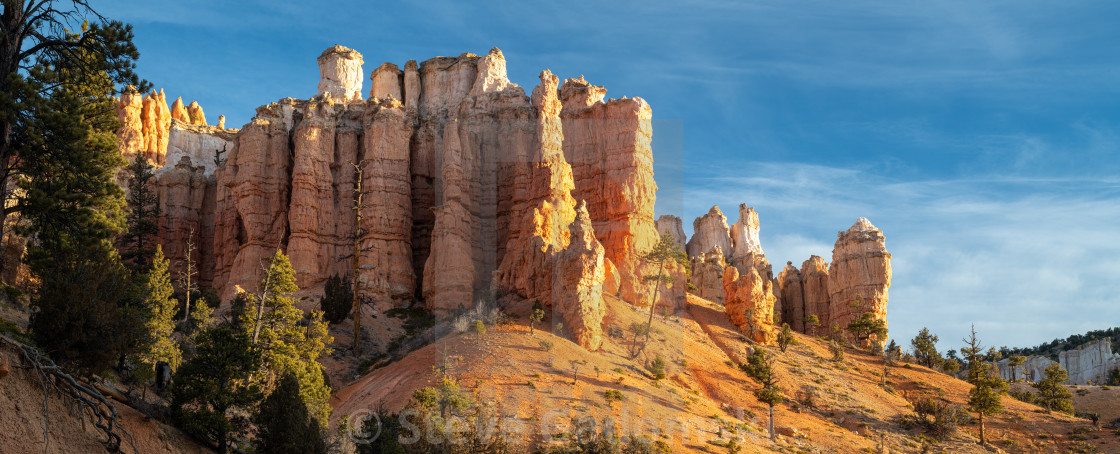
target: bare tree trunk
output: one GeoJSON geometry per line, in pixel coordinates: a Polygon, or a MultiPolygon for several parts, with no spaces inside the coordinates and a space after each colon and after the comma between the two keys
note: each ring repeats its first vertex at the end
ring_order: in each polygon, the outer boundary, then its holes
{"type": "Polygon", "coordinates": [[[652,329],[652,323],[660,289],[660,282],[663,275],[664,267],[659,263],[658,265],[659,269],[659,273],[657,277],[657,281],[655,285],[655,291],[651,300],[650,315],[647,324],[647,332],[640,351],[644,349],[648,343],[652,329]]]}
{"type": "Polygon", "coordinates": [[[362,185],[363,172],[360,164],[353,164],[355,171],[354,204],[353,208],[354,216],[353,255],[353,301],[352,305],[353,329],[353,345],[352,349],[355,356],[360,355],[360,335],[361,327],[360,320],[361,310],[359,290],[360,274],[361,233],[362,211],[362,185]]]}
{"type": "Polygon", "coordinates": [[[774,416],[773,406],[768,406],[769,416],[768,429],[769,431],[770,439],[773,440],[775,439],[774,416]]]}
{"type": "Polygon", "coordinates": [[[981,411],[979,414],[980,434],[980,444],[985,446],[986,442],[985,430],[984,419],[984,415],[981,411]]]}

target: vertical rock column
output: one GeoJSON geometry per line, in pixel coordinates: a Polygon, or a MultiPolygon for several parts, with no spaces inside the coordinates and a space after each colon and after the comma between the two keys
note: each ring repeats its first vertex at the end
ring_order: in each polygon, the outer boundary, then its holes
{"type": "Polygon", "coordinates": [[[472,256],[472,217],[469,210],[471,187],[469,178],[471,162],[463,159],[463,152],[459,139],[459,122],[454,120],[445,125],[441,164],[442,192],[439,202],[434,209],[435,219],[431,242],[431,252],[424,266],[423,283],[423,296],[430,310],[440,315],[445,315],[452,311],[472,307],[474,294],[475,266],[472,256]]]}
{"type": "Polygon", "coordinates": [[[553,293],[554,312],[560,316],[575,342],[590,351],[598,350],[602,344],[602,322],[605,311],[603,300],[603,285],[605,277],[605,250],[596,238],[586,207],[586,203],[582,201],[576,212],[576,219],[568,226],[571,236],[569,246],[557,255],[557,278],[554,282],[553,293]]]}
{"type": "Polygon", "coordinates": [[[859,317],[861,312],[872,312],[877,319],[886,320],[886,309],[891,278],[890,254],[885,247],[885,238],[882,232],[873,225],[865,218],[860,218],[846,231],[838,232],[833,252],[833,259],[829,269],[830,315],[829,323],[844,330],[851,321],[859,317]]]}
{"type": "Polygon", "coordinates": [[[799,270],[787,261],[787,266],[779,273],[778,280],[780,287],[780,296],[782,311],[782,321],[789,324],[794,331],[805,333],[804,322],[805,306],[802,277],[799,270]]]}
{"type": "Polygon", "coordinates": [[[318,95],[329,94],[333,99],[345,102],[362,100],[361,94],[364,75],[362,69],[363,59],[361,54],[349,48],[336,44],[323,52],[317,59],[321,78],[318,84],[318,95]]]}
{"type": "Polygon", "coordinates": [[[679,217],[672,215],[661,215],[656,222],[656,227],[660,236],[670,236],[675,244],[680,248],[682,252],[686,250],[686,238],[683,231],[682,221],[679,217]]]}
{"type": "Polygon", "coordinates": [[[366,109],[362,149],[363,157],[363,227],[365,231],[361,243],[368,252],[363,252],[361,286],[375,296],[376,309],[383,311],[392,307],[390,299],[412,299],[416,285],[411,246],[412,217],[409,144],[412,133],[412,122],[399,101],[390,100],[366,109]]]}
{"type": "MultiPolygon", "coordinates": [[[[620,297],[633,304],[648,305],[653,288],[642,281],[644,274],[656,274],[656,270],[646,270],[639,257],[655,245],[658,238],[654,220],[654,208],[657,187],[653,177],[651,108],[642,98],[626,98],[603,101],[606,91],[603,87],[591,85],[582,78],[567,79],[561,89],[564,155],[571,165],[575,183],[574,197],[579,200],[586,200],[596,235],[606,250],[606,257],[616,266],[621,277],[620,297]]],[[[664,295],[674,306],[682,303],[684,282],[679,282],[664,295]]]]}
{"type": "Polygon", "coordinates": [[[776,333],[773,322],[776,299],[773,292],[771,281],[762,278],[756,269],[750,268],[747,273],[740,275],[739,270],[732,266],[725,268],[723,276],[724,298],[725,309],[729,319],[754,341],[759,343],[766,344],[772,343],[776,338],[776,333]]]}

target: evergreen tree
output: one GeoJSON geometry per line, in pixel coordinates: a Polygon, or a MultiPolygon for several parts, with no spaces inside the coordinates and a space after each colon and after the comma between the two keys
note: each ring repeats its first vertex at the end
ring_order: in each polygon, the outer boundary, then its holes
{"type": "Polygon", "coordinates": [[[789,345],[796,345],[796,340],[788,323],[782,323],[782,329],[777,337],[777,343],[781,352],[785,353],[789,345]]]}
{"type": "MultiPolygon", "coordinates": [[[[769,420],[768,427],[771,440],[775,439],[774,418],[774,407],[784,401],[781,388],[777,385],[777,379],[773,373],[773,359],[765,357],[765,355],[758,355],[762,357],[762,362],[754,367],[755,377],[763,387],[754,391],[755,395],[759,401],[768,405],[769,420]]],[[[761,350],[756,348],[756,352],[761,350]]]]}
{"type": "Polygon", "coordinates": [[[149,369],[161,360],[170,364],[173,370],[179,367],[182,357],[178,342],[172,337],[175,326],[175,316],[177,301],[172,297],[174,292],[168,270],[169,262],[164,256],[161,247],[157,245],[152,262],[152,269],[143,276],[142,290],[147,319],[145,329],[146,347],[140,358],[144,368],[149,369]]]}
{"type": "Polygon", "coordinates": [[[320,301],[321,308],[324,312],[324,318],[331,324],[338,324],[345,320],[351,312],[352,306],[353,293],[348,276],[341,276],[335,274],[327,278],[324,289],[324,294],[320,301]]]}
{"type": "Polygon", "coordinates": [[[279,248],[274,255],[261,284],[261,293],[253,297],[252,306],[243,316],[242,327],[251,330],[246,333],[257,347],[262,351],[265,390],[271,390],[277,379],[288,372],[293,374],[300,380],[300,394],[312,415],[325,428],[331,411],[329,405],[330,389],[326,384],[322,368],[318,361],[320,356],[329,352],[327,345],[334,341],[327,331],[327,325],[322,319],[322,311],[312,311],[305,326],[300,324],[305,317],[304,312],[295,306],[291,293],[299,290],[295,283],[295,273],[287,256],[279,248]]]}
{"type": "Polygon", "coordinates": [[[261,357],[246,335],[234,332],[227,326],[219,325],[202,330],[197,339],[197,354],[181,366],[174,376],[171,401],[172,415],[180,427],[217,444],[221,452],[226,453],[231,436],[245,434],[249,426],[245,415],[260,402],[261,394],[258,387],[250,383],[250,376],[259,369],[261,357]]]}
{"type": "Polygon", "coordinates": [[[1036,404],[1050,411],[1055,410],[1072,414],[1074,411],[1072,404],[1072,393],[1066,388],[1064,384],[1068,379],[1068,373],[1057,363],[1053,363],[1045,369],[1043,379],[1031,385],[1038,391],[1035,401],[1036,404]]]}
{"type": "Polygon", "coordinates": [[[126,217],[127,229],[122,238],[127,250],[121,254],[123,259],[135,271],[146,272],[151,265],[155,251],[152,247],[155,242],[154,238],[158,231],[157,220],[159,216],[158,198],[150,186],[150,180],[154,177],[152,165],[138,153],[134,160],[127,168],[129,173],[127,202],[128,210],[126,217]]]}
{"type": "Polygon", "coordinates": [[[911,344],[914,356],[918,363],[927,367],[932,368],[941,363],[943,359],[935,346],[939,339],[937,335],[931,333],[927,328],[923,327],[916,337],[911,340],[911,344]]]}
{"type": "MultiPolygon", "coordinates": [[[[4,46],[0,46],[0,164],[0,187],[3,191],[3,202],[0,206],[0,226],[5,226],[9,215],[24,212],[26,197],[67,196],[71,203],[81,203],[83,198],[97,199],[105,194],[100,177],[91,179],[86,191],[62,189],[57,181],[39,187],[40,192],[16,191],[13,182],[24,175],[33,180],[43,175],[42,162],[55,162],[63,172],[71,172],[66,164],[79,164],[74,173],[84,172],[82,167],[103,165],[104,161],[98,152],[104,147],[117,148],[112,132],[118,127],[116,117],[107,95],[84,99],[82,103],[71,102],[86,95],[90,86],[101,92],[113,92],[115,85],[133,84],[146,91],[149,84],[140,82],[133,71],[138,54],[133,43],[131,26],[106,19],[91,8],[89,0],[5,0],[0,18],[4,46]],[[95,144],[86,161],[59,155],[95,144]],[[69,93],[67,109],[59,109],[59,93],[69,93]],[[89,129],[110,133],[91,140],[89,129]],[[80,33],[72,33],[80,25],[80,33]]],[[[0,229],[0,241],[8,234],[0,229]]],[[[0,261],[0,273],[4,266],[11,266],[0,261]]]]}
{"type": "Polygon", "coordinates": [[[326,451],[318,422],[309,415],[308,410],[300,395],[300,386],[298,378],[292,374],[285,374],[280,380],[278,385],[263,402],[254,420],[258,428],[257,445],[257,452],[263,454],[304,454],[325,453],[326,451]]]}
{"type": "Polygon", "coordinates": [[[875,349],[880,348],[888,333],[886,321],[875,317],[873,313],[864,309],[864,303],[862,297],[857,295],[856,302],[851,305],[859,315],[848,324],[846,328],[854,336],[857,341],[857,345],[869,345],[872,338],[876,339],[879,343],[875,345],[875,349]]]}
{"type": "Polygon", "coordinates": [[[1004,409],[1000,397],[1008,390],[1008,383],[1001,378],[993,365],[986,363],[978,363],[972,366],[976,371],[969,374],[973,376],[970,381],[974,387],[969,393],[969,408],[978,414],[980,433],[980,444],[987,444],[984,417],[1002,413],[1004,409]]]}
{"type": "Polygon", "coordinates": [[[640,259],[648,265],[655,266],[659,272],[655,275],[643,275],[643,282],[655,284],[655,292],[651,295],[649,320],[646,327],[645,338],[638,352],[644,349],[649,339],[653,318],[659,297],[660,289],[663,284],[673,284],[674,278],[666,273],[666,266],[676,263],[682,266],[687,270],[690,265],[687,256],[674,241],[670,235],[663,235],[652,249],[642,254],[640,259]]]}
{"type": "Polygon", "coordinates": [[[1009,356],[1009,360],[1008,364],[1010,368],[1011,374],[1011,381],[1017,381],[1017,369],[1025,363],[1027,358],[1025,356],[1017,355],[1009,356]]]}
{"type": "Polygon", "coordinates": [[[532,307],[532,311],[530,315],[530,334],[533,334],[536,323],[543,321],[545,314],[543,307],[539,301],[535,301],[532,307]]]}

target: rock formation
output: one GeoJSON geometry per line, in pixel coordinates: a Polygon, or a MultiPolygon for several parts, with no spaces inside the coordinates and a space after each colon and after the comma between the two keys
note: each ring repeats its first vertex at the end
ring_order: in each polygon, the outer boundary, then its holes
{"type": "Polygon", "coordinates": [[[391,97],[396,100],[403,101],[402,94],[402,86],[403,72],[394,64],[386,62],[372,72],[371,76],[372,84],[369,99],[375,99],[391,97]]]}
{"type": "Polygon", "coordinates": [[[1069,373],[1069,384],[1077,385],[1086,384],[1106,384],[1111,370],[1120,367],[1120,355],[1112,352],[1110,339],[1102,339],[1082,346],[1077,349],[1060,352],[1058,356],[1060,365],[1069,373]]]}
{"type": "Polygon", "coordinates": [[[804,318],[804,311],[805,307],[802,276],[799,270],[787,261],[787,265],[779,274],[778,278],[782,311],[781,317],[783,322],[788,323],[793,331],[805,333],[804,318]]]}
{"type": "Polygon", "coordinates": [[[718,247],[726,254],[733,252],[729,227],[726,218],[718,206],[713,206],[708,213],[695,219],[693,223],[693,235],[687,244],[687,253],[689,257],[693,257],[710,252],[713,248],[718,247]]]}
{"type": "Polygon", "coordinates": [[[838,232],[838,238],[833,249],[833,257],[829,270],[829,285],[830,301],[829,326],[837,326],[842,329],[864,312],[872,312],[877,319],[885,320],[889,286],[891,279],[890,254],[885,247],[885,238],[882,232],[873,225],[865,218],[860,218],[846,231],[838,232]]]}
{"type": "Polygon", "coordinates": [[[1050,358],[1039,356],[1029,356],[1023,364],[1014,368],[1010,367],[1010,358],[1001,359],[996,363],[1001,377],[1006,380],[1023,380],[1029,382],[1037,382],[1045,377],[1045,369],[1054,363],[1050,358]]]}
{"type": "Polygon", "coordinates": [[[336,44],[323,52],[317,59],[320,71],[320,80],[318,87],[318,95],[329,94],[334,99],[342,102],[361,101],[361,92],[364,75],[362,69],[363,59],[361,54],[349,48],[336,44]]]}
{"type": "Polygon", "coordinates": [[[816,336],[820,336],[828,333],[831,326],[831,295],[829,291],[829,266],[820,256],[812,255],[809,259],[803,262],[800,271],[802,282],[803,308],[803,320],[808,317],[816,315],[818,321],[814,327],[804,323],[804,333],[816,336]]]}
{"type": "Polygon", "coordinates": [[[198,273],[195,278],[201,288],[213,285],[214,273],[214,220],[216,188],[216,181],[212,174],[207,172],[205,166],[193,166],[191,156],[183,154],[174,166],[167,166],[157,171],[154,179],[159,202],[160,217],[158,223],[158,239],[169,262],[172,275],[177,276],[185,270],[188,248],[192,249],[191,260],[198,273]]]}
{"type": "Polygon", "coordinates": [[[182,97],[178,97],[171,107],[171,118],[185,123],[192,124],[189,112],[182,101],[182,97]]]}
{"type": "Polygon", "coordinates": [[[656,227],[659,235],[663,236],[668,235],[674,240],[674,242],[682,251],[686,251],[686,238],[683,229],[681,218],[673,215],[661,215],[656,222],[656,227]]]}
{"type": "Polygon", "coordinates": [[[205,126],[207,125],[206,118],[203,109],[196,101],[192,101],[187,108],[189,119],[191,124],[205,126]]]}
{"type": "Polygon", "coordinates": [[[766,344],[772,343],[775,339],[777,334],[774,325],[774,310],[776,302],[772,282],[761,277],[756,269],[752,268],[746,273],[741,276],[739,271],[736,267],[730,266],[725,269],[723,276],[724,300],[726,313],[733,323],[744,333],[754,341],[759,343],[766,344]]]}
{"type": "MultiPolygon", "coordinates": [[[[571,164],[575,185],[572,196],[579,200],[585,200],[598,238],[606,250],[606,256],[623,276],[635,276],[639,279],[621,279],[620,298],[633,304],[646,305],[655,289],[643,283],[639,276],[657,272],[641,262],[640,255],[653,247],[658,239],[653,215],[657,187],[653,175],[651,108],[642,98],[623,98],[604,101],[606,89],[592,85],[581,77],[577,79],[566,79],[560,89],[560,99],[563,105],[560,115],[563,123],[563,152],[567,162],[571,164]]],[[[684,283],[678,279],[678,285],[663,289],[662,297],[669,300],[656,303],[681,308],[684,298],[684,283]]],[[[683,269],[676,268],[670,273],[683,276],[683,269]]]]}
{"type": "Polygon", "coordinates": [[[143,132],[142,114],[143,106],[143,96],[132,86],[128,86],[117,100],[115,107],[118,119],[122,126],[116,132],[120,152],[126,159],[131,160],[139,153],[145,150],[145,138],[143,132]]]}
{"type": "MultiPolygon", "coordinates": [[[[355,233],[361,245],[359,286],[380,312],[418,298],[437,315],[445,315],[496,290],[539,301],[556,311],[578,343],[593,350],[600,344],[603,291],[646,306],[655,287],[642,284],[641,274],[651,271],[638,257],[656,242],[649,106],[639,98],[603,101],[603,89],[572,78],[561,88],[558,78],[546,70],[531,97],[507,79],[504,55],[496,48],[482,56],[468,54],[405,63],[403,72],[390,63],[373,70],[370,102],[361,102],[361,54],[337,45],[321,54],[319,94],[308,100],[286,98],[258,108],[253,120],[239,130],[189,124],[191,112],[202,113],[177,101],[167,120],[171,139],[166,154],[178,164],[158,174],[161,202],[169,214],[161,239],[181,246],[192,229],[213,253],[204,279],[227,299],[238,286],[253,292],[259,285],[261,265],[279,248],[289,253],[300,288],[316,287],[333,274],[352,274],[351,263],[338,258],[353,254],[355,233]],[[361,225],[354,225],[354,193],[361,174],[361,225]],[[577,217],[577,199],[586,204],[577,217]]],[[[662,304],[680,305],[683,300],[683,268],[674,266],[667,271],[679,277],[677,285],[662,288],[662,304]]]]}
{"type": "Polygon", "coordinates": [[[142,148],[150,162],[162,166],[166,162],[165,157],[169,141],[169,129],[172,119],[170,110],[167,105],[166,96],[161,88],[158,93],[153,91],[144,97],[141,118],[143,128],[144,144],[142,148]]]}
{"type": "Polygon", "coordinates": [[[719,304],[724,304],[723,276],[724,270],[727,266],[721,248],[717,246],[709,252],[691,258],[691,276],[689,282],[695,287],[694,294],[700,297],[719,304]]]}
{"type": "Polygon", "coordinates": [[[605,279],[605,250],[596,237],[585,203],[581,203],[576,212],[576,218],[568,227],[571,236],[569,246],[559,253],[557,257],[558,278],[553,289],[554,313],[558,315],[576,343],[591,351],[598,350],[602,343],[602,322],[605,312],[603,297],[603,283],[605,279]]]}
{"type": "Polygon", "coordinates": [[[748,207],[745,203],[739,205],[739,218],[737,222],[730,226],[730,233],[732,248],[732,252],[730,258],[733,261],[751,254],[763,254],[763,252],[759,238],[759,232],[760,228],[758,214],[752,207],[748,207]]]}

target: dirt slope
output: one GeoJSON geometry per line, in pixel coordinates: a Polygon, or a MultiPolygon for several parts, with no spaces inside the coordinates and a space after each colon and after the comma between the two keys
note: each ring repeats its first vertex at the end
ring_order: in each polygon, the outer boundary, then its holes
{"type": "MultiPolygon", "coordinates": [[[[752,345],[733,328],[720,306],[690,295],[687,308],[667,318],[656,317],[649,347],[634,360],[628,355],[632,340],[628,327],[635,322],[646,322],[648,314],[610,296],[604,330],[608,335],[601,351],[590,353],[548,331],[552,320],[545,320],[533,335],[529,331],[526,303],[507,304],[512,323],[494,327],[481,337],[468,333],[447,336],[363,377],[337,392],[332,400],[335,423],[353,414],[382,407],[397,411],[406,404],[414,390],[434,383],[442,366],[480,401],[493,403],[505,420],[503,427],[513,430],[523,442],[554,443],[568,435],[570,420],[590,414],[600,421],[611,416],[623,434],[647,434],[670,445],[677,452],[727,452],[718,445],[737,437],[746,452],[876,452],[883,445],[893,452],[922,452],[926,444],[932,452],[988,452],[977,444],[978,424],[968,424],[946,440],[934,441],[918,429],[909,431],[899,428],[898,416],[913,413],[907,398],[926,394],[964,406],[970,384],[917,365],[886,367],[880,358],[848,348],[845,361],[833,361],[825,342],[797,334],[798,343],[783,354],[774,347],[763,347],[777,356],[775,368],[788,401],[776,407],[776,425],[786,433],[773,442],[766,437],[767,408],[752,395],[759,385],[733,365],[743,361],[752,345]],[[654,381],[644,366],[659,354],[667,361],[667,380],[654,381]],[[603,393],[618,390],[625,400],[608,404],[603,393]],[[573,361],[586,361],[578,366],[578,380],[573,380],[573,361]],[[812,394],[812,407],[798,402],[812,394]],[[551,341],[551,350],[541,345],[551,341]]],[[[1120,440],[1112,431],[1091,429],[1090,422],[1065,415],[1040,413],[1036,407],[1005,397],[1006,413],[988,419],[988,437],[994,447],[1009,452],[1120,452],[1120,440]]]]}
{"type": "MultiPolygon", "coordinates": [[[[83,416],[65,399],[51,392],[46,402],[50,417],[49,425],[44,413],[44,392],[33,372],[28,369],[22,368],[18,352],[6,344],[0,342],[0,361],[6,361],[10,366],[10,374],[0,380],[0,453],[95,453],[106,452],[101,436],[90,419],[83,416]],[[44,426],[49,428],[49,439],[44,437],[44,426]]],[[[130,433],[137,452],[144,453],[206,453],[213,452],[176,429],[149,418],[127,405],[114,401],[121,426],[130,433]]],[[[132,453],[132,447],[126,438],[122,443],[123,452],[132,453]]]]}

